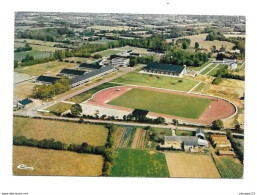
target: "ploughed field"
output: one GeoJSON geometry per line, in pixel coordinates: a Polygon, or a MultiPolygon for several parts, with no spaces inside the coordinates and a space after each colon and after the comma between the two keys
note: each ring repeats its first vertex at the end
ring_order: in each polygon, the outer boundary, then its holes
{"type": "Polygon", "coordinates": [[[177,94],[167,93],[156,91],[133,88],[127,92],[120,96],[107,103],[109,104],[119,106],[126,107],[134,109],[135,108],[139,109],[148,110],[152,112],[176,116],[180,117],[196,119],[200,117],[200,116],[211,102],[211,99],[195,97],[177,94]]]}
{"type": "Polygon", "coordinates": [[[56,176],[60,175],[69,176],[100,176],[102,173],[103,161],[103,157],[100,155],[84,154],[80,154],[72,152],[66,151],[59,151],[47,149],[42,149],[29,147],[19,146],[13,146],[13,175],[47,175],[56,176]],[[25,164],[29,167],[33,167],[33,170],[27,169],[20,169],[16,167],[21,164],[25,164]]]}

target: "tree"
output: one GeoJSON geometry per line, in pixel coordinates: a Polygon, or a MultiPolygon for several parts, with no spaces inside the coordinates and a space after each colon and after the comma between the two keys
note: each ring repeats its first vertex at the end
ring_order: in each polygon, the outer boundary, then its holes
{"type": "Polygon", "coordinates": [[[179,123],[177,119],[172,119],[172,123],[177,126],[179,123]]]}
{"type": "Polygon", "coordinates": [[[161,117],[158,117],[155,119],[156,123],[162,124],[165,123],[165,118],[161,117]]]}
{"type": "Polygon", "coordinates": [[[200,45],[199,44],[198,42],[195,42],[195,49],[198,49],[200,45]]]}
{"type": "Polygon", "coordinates": [[[224,128],[224,126],[223,121],[219,120],[216,120],[212,122],[212,129],[216,130],[220,130],[224,128]]]}
{"type": "Polygon", "coordinates": [[[72,105],[71,109],[69,110],[71,110],[71,114],[75,117],[79,116],[82,112],[82,106],[81,108],[80,104],[76,103],[77,104],[72,105]]]}
{"type": "Polygon", "coordinates": [[[236,124],[235,127],[236,132],[237,131],[241,131],[242,130],[240,124],[236,124]]]}

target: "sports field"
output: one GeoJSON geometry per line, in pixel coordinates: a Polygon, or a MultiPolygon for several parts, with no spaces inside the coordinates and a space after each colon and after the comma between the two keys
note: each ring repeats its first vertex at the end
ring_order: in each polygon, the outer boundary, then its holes
{"type": "Polygon", "coordinates": [[[167,93],[156,91],[133,88],[129,91],[113,100],[107,103],[109,104],[119,106],[126,107],[134,109],[135,108],[147,110],[158,113],[177,116],[180,117],[196,119],[203,113],[207,106],[211,103],[211,99],[204,98],[200,98],[189,96],[184,95],[167,93]]]}
{"type": "Polygon", "coordinates": [[[164,154],[159,152],[149,150],[127,149],[116,149],[114,152],[115,157],[111,173],[111,176],[122,176],[143,177],[169,177],[168,167],[167,166],[164,154]]]}
{"type": "Polygon", "coordinates": [[[170,177],[178,177],[199,178],[220,178],[219,172],[218,171],[211,157],[212,156],[207,155],[191,154],[170,152],[166,152],[165,154],[168,166],[170,177]]]}
{"type": "Polygon", "coordinates": [[[146,86],[162,88],[177,90],[183,91],[187,91],[194,87],[197,83],[197,81],[186,79],[178,78],[163,76],[158,76],[141,73],[133,72],[131,72],[118,78],[113,80],[113,82],[129,84],[135,85],[146,86]],[[181,80],[183,82],[178,82],[181,80]]]}
{"type": "Polygon", "coordinates": [[[33,138],[39,140],[45,139],[49,139],[53,138],[57,141],[60,141],[66,144],[81,144],[86,141],[89,145],[101,146],[105,145],[107,138],[108,130],[102,125],[81,124],[72,122],[67,122],[51,120],[37,119],[18,117],[13,117],[13,136],[24,136],[28,138],[33,138]]]}
{"type": "Polygon", "coordinates": [[[92,56],[96,54],[99,54],[103,57],[109,57],[111,55],[118,54],[124,52],[122,50],[114,49],[109,49],[99,52],[93,53],[92,56]]]}
{"type": "Polygon", "coordinates": [[[100,176],[102,173],[103,162],[103,158],[101,155],[81,154],[76,153],[67,151],[59,151],[47,149],[48,150],[42,149],[29,147],[19,146],[13,146],[13,175],[49,175],[53,176],[54,175],[59,176],[57,175],[74,176],[100,176]],[[18,169],[17,166],[21,164],[24,164],[30,167],[33,167],[33,170],[26,170],[18,169]]]}

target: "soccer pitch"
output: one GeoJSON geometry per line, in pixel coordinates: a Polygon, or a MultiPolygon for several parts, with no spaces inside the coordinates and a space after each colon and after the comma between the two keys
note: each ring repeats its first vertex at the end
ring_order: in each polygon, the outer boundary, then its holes
{"type": "Polygon", "coordinates": [[[211,102],[211,99],[194,97],[188,95],[184,95],[169,93],[162,92],[150,90],[138,89],[135,88],[122,95],[111,101],[108,104],[130,108],[135,109],[135,108],[140,109],[149,110],[150,112],[154,112],[162,114],[172,115],[180,117],[195,119],[198,119],[200,116],[211,102]]]}

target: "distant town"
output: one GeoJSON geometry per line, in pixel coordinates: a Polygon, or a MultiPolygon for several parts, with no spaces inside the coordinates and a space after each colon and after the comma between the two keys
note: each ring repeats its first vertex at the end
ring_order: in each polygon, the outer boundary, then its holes
{"type": "Polygon", "coordinates": [[[28,12],[15,12],[15,18],[13,104],[13,175],[111,176],[122,177],[221,178],[243,178],[244,150],[245,45],[246,33],[246,20],[244,16],[175,15],[133,14],[28,12]]]}

